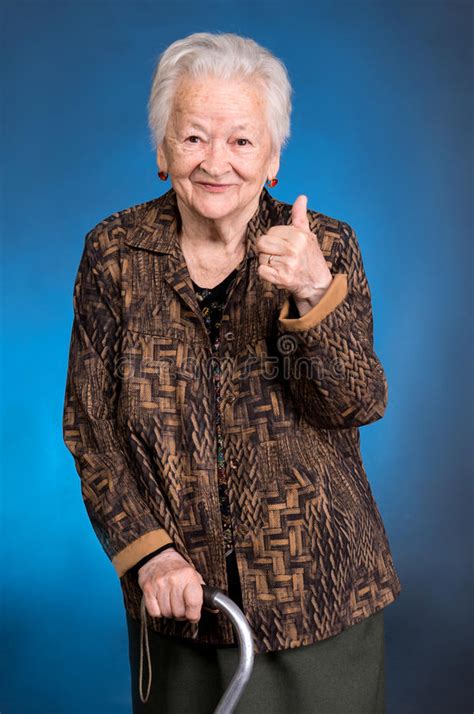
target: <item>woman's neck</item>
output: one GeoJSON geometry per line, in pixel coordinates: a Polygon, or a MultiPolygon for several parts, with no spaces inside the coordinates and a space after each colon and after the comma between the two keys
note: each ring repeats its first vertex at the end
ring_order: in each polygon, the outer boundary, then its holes
{"type": "Polygon", "coordinates": [[[189,212],[185,207],[181,207],[178,200],[181,219],[181,229],[178,234],[178,239],[192,279],[203,287],[213,287],[226,277],[241,261],[244,257],[246,252],[246,238],[248,222],[253,215],[256,209],[251,207],[237,219],[218,220],[204,219],[189,212]]]}
{"type": "Polygon", "coordinates": [[[230,245],[212,244],[195,241],[188,242],[186,234],[180,234],[178,237],[191,279],[201,287],[212,288],[218,284],[231,272],[238,266],[245,256],[245,233],[239,243],[234,243],[230,245]]]}

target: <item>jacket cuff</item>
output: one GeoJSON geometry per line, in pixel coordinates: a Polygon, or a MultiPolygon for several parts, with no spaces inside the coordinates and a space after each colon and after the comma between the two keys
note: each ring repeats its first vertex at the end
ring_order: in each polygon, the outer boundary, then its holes
{"type": "Polygon", "coordinates": [[[112,558],[112,563],[116,571],[119,578],[140,561],[145,556],[167,544],[173,544],[173,541],[164,529],[158,529],[148,532],[132,542],[112,558]]]}
{"type": "Polygon", "coordinates": [[[144,557],[133,566],[125,573],[128,575],[137,575],[140,568],[147,562],[163,551],[170,548],[174,548],[174,542],[168,543],[153,551],[144,557]]]}
{"type": "Polygon", "coordinates": [[[288,297],[283,304],[279,316],[279,324],[288,331],[303,331],[314,327],[340,304],[347,294],[348,290],[346,273],[338,273],[334,275],[331,283],[317,304],[301,317],[297,318],[289,318],[290,308],[290,300],[288,297]]]}

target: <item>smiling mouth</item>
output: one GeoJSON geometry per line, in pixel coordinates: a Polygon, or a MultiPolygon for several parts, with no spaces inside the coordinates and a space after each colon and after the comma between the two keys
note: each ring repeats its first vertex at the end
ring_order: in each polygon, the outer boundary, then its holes
{"type": "Polygon", "coordinates": [[[205,189],[216,192],[218,191],[222,191],[232,186],[232,184],[221,184],[202,182],[197,182],[199,186],[200,185],[203,186],[205,189]]]}

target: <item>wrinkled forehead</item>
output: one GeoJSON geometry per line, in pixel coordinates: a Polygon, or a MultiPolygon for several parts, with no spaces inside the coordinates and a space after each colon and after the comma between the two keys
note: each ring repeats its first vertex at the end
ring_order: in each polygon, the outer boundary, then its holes
{"type": "Polygon", "coordinates": [[[172,113],[176,122],[203,131],[209,131],[216,127],[224,128],[229,131],[252,131],[262,132],[267,126],[265,97],[262,88],[249,80],[238,78],[225,80],[213,77],[207,77],[200,79],[185,76],[178,86],[173,99],[172,113]]]}

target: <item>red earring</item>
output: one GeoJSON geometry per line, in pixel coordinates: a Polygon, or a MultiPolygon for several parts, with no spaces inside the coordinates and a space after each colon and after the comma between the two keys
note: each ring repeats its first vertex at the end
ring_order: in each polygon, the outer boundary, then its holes
{"type": "Polygon", "coordinates": [[[267,185],[272,188],[277,185],[278,181],[277,177],[272,179],[267,179],[267,185]]]}
{"type": "Polygon", "coordinates": [[[166,181],[168,177],[168,173],[167,173],[163,171],[158,171],[157,175],[158,175],[161,180],[166,181]]]}

